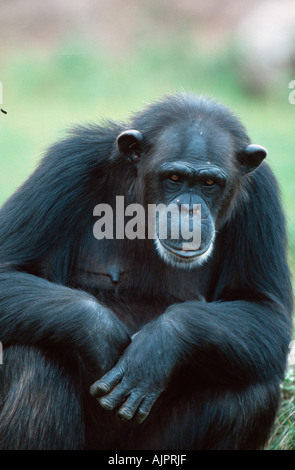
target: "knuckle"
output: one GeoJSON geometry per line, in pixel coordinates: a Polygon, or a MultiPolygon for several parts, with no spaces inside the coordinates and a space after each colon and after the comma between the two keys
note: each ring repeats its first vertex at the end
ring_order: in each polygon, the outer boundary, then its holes
{"type": "Polygon", "coordinates": [[[102,398],[98,400],[100,404],[104,409],[108,410],[112,410],[114,407],[114,405],[111,400],[104,398],[102,398]]]}
{"type": "Polygon", "coordinates": [[[140,424],[147,418],[148,414],[148,412],[142,413],[144,412],[138,412],[135,420],[136,420],[137,423],[140,424]]]}
{"type": "Polygon", "coordinates": [[[124,409],[120,409],[117,414],[122,421],[129,420],[133,417],[133,411],[131,409],[127,408],[122,408],[124,409]]]}
{"type": "Polygon", "coordinates": [[[93,397],[97,397],[95,396],[103,394],[107,393],[110,389],[110,388],[106,383],[102,382],[95,382],[90,388],[90,393],[93,397]]]}
{"type": "Polygon", "coordinates": [[[109,391],[111,387],[110,388],[110,384],[104,381],[105,382],[99,382],[97,385],[97,389],[102,392],[106,392],[105,393],[109,391]]]}

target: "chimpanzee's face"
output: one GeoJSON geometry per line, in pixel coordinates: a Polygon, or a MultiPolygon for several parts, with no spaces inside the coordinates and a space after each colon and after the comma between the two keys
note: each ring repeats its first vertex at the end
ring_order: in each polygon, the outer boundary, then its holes
{"type": "Polygon", "coordinates": [[[210,135],[194,123],[189,126],[177,126],[166,129],[159,137],[153,152],[145,165],[142,165],[142,172],[146,172],[144,178],[147,189],[146,193],[149,203],[153,202],[159,209],[155,217],[155,244],[158,252],[163,259],[170,264],[186,268],[191,268],[204,263],[212,253],[218,217],[228,194],[233,190],[232,176],[237,172],[232,162],[232,146],[229,134],[222,133],[216,129],[215,138],[211,143],[210,135]],[[167,231],[162,229],[167,223],[167,231]]]}
{"type": "Polygon", "coordinates": [[[143,190],[145,207],[152,208],[149,220],[153,224],[155,245],[160,256],[169,264],[177,267],[190,268],[203,264],[213,251],[216,230],[219,226],[222,217],[231,203],[244,174],[256,168],[266,154],[264,148],[249,145],[244,151],[244,161],[236,155],[231,134],[216,126],[193,121],[168,127],[160,133],[150,146],[146,154],[139,158],[141,154],[140,140],[136,131],[128,131],[118,137],[118,146],[127,139],[129,152],[137,162],[137,183],[143,190]]]}

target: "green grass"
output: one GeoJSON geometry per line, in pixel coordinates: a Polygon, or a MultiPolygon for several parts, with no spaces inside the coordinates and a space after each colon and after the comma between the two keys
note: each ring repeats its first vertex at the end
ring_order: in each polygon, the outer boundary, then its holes
{"type": "Polygon", "coordinates": [[[295,450],[295,369],[292,365],[287,372],[284,384],[282,386],[282,403],[276,421],[273,432],[269,440],[267,448],[270,450],[295,450]]]}
{"type": "MultiPolygon", "coordinates": [[[[124,119],[147,103],[165,94],[183,89],[215,97],[232,108],[245,124],[253,141],[266,147],[269,153],[268,161],[276,174],[281,188],[283,204],[286,212],[288,225],[290,267],[295,273],[295,134],[294,129],[295,107],[288,103],[288,82],[295,77],[286,77],[272,95],[256,97],[247,93],[240,83],[231,50],[208,58],[190,47],[184,39],[180,42],[177,37],[175,43],[163,44],[160,49],[151,45],[140,44],[134,52],[124,57],[114,57],[101,51],[93,51],[87,45],[71,43],[57,50],[29,53],[24,50],[0,61],[0,79],[3,84],[3,102],[1,106],[8,114],[0,113],[0,205],[6,200],[34,169],[47,147],[62,136],[67,128],[73,124],[89,122],[99,122],[105,118],[124,119]]],[[[289,447],[295,449],[294,410],[294,395],[292,391],[290,396],[284,400],[274,436],[270,443],[271,448],[289,447]]]]}

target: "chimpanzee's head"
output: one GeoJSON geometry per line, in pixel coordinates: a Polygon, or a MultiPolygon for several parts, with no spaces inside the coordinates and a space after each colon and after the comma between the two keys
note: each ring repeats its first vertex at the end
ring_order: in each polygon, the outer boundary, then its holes
{"type": "Polygon", "coordinates": [[[226,108],[213,101],[192,95],[180,94],[166,99],[147,108],[132,123],[133,128],[122,132],[117,139],[117,144],[120,154],[125,156],[136,169],[136,173],[139,202],[143,201],[145,206],[162,204],[162,209],[155,219],[155,245],[160,256],[171,265],[190,268],[204,263],[213,251],[215,233],[228,217],[232,209],[233,203],[247,175],[258,167],[267,154],[263,147],[251,144],[244,128],[237,118],[226,108]],[[162,213],[167,221],[167,234],[161,237],[159,219],[162,213]],[[179,209],[166,213],[163,205],[179,209]],[[185,223],[188,231],[182,230],[185,223]],[[174,230],[178,228],[178,236],[174,230]]]}

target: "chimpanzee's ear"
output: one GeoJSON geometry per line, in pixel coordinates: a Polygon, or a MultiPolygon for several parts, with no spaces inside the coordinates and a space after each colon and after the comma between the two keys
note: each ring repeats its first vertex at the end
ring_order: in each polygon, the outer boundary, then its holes
{"type": "Polygon", "coordinates": [[[245,174],[250,172],[256,169],[267,155],[267,150],[263,147],[259,145],[254,144],[250,144],[240,153],[238,158],[243,173],[245,174]]]}
{"type": "Polygon", "coordinates": [[[141,149],[141,144],[143,137],[140,131],[134,130],[128,130],[121,133],[117,138],[117,146],[120,153],[126,157],[131,163],[135,164],[139,162],[141,152],[142,148],[141,149]]]}

